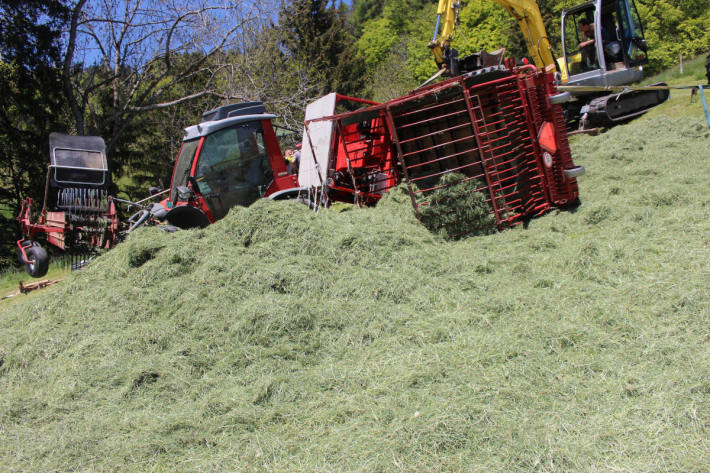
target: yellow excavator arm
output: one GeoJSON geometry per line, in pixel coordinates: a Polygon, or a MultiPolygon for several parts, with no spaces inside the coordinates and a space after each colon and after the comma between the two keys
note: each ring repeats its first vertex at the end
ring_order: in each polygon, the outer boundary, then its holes
{"type": "MultiPolygon", "coordinates": [[[[555,61],[537,2],[533,0],[492,0],[501,5],[516,19],[524,36],[529,53],[537,67],[551,71],[555,69],[555,61]]],[[[434,36],[429,46],[432,50],[439,68],[446,67],[444,56],[444,51],[449,45],[453,36],[460,6],[459,0],[439,0],[436,26],[434,36]],[[437,35],[441,23],[441,34],[437,35]]]]}
{"type": "Polygon", "coordinates": [[[436,25],[433,38],[429,45],[435,57],[438,68],[446,67],[444,55],[444,51],[449,45],[453,37],[460,6],[459,0],[439,0],[438,4],[436,25]],[[441,34],[438,34],[439,27],[441,24],[441,34]]]}
{"type": "Polygon", "coordinates": [[[504,7],[517,21],[525,39],[529,54],[538,68],[544,68],[550,71],[554,70],[556,63],[551,48],[550,43],[537,2],[533,0],[492,0],[504,7]]]}

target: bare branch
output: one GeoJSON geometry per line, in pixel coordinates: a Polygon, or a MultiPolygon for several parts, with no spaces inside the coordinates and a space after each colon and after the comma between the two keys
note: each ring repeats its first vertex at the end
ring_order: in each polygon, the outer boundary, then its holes
{"type": "Polygon", "coordinates": [[[175,100],[138,107],[131,107],[128,109],[132,112],[142,112],[167,108],[201,97],[209,95],[224,99],[232,100],[235,99],[244,100],[243,96],[229,95],[221,94],[211,90],[204,90],[175,100]]]}

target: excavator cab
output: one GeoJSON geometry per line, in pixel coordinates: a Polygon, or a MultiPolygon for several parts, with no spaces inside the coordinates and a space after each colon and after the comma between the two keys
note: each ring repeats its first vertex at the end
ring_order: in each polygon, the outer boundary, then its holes
{"type": "Polygon", "coordinates": [[[561,69],[562,81],[570,85],[603,86],[623,85],[638,81],[643,77],[642,66],[648,62],[646,44],[642,25],[633,0],[597,0],[574,7],[562,12],[562,39],[563,57],[558,63],[561,69]]]}
{"type": "MultiPolygon", "coordinates": [[[[648,64],[647,49],[642,24],[633,0],[596,0],[562,11],[562,41],[563,57],[558,60],[562,83],[570,86],[597,87],[623,86],[640,81],[643,77],[643,65],[648,64]]],[[[566,105],[566,112],[572,124],[579,120],[579,128],[610,126],[627,121],[666,101],[670,94],[664,89],[625,91],[610,94],[606,91],[588,91],[583,89],[571,94],[579,99],[566,105]]],[[[653,85],[664,86],[663,82],[653,85]]]]}

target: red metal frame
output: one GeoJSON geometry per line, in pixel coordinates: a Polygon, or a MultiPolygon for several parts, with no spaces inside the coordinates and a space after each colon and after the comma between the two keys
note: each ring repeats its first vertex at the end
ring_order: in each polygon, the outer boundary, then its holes
{"type": "Polygon", "coordinates": [[[550,103],[549,96],[556,93],[552,75],[538,71],[531,65],[516,68],[507,63],[507,69],[495,69],[490,77],[468,74],[422,88],[389,102],[306,122],[306,139],[310,140],[309,122],[329,120],[334,122],[326,186],[331,199],[362,204],[374,204],[384,192],[406,179],[415,211],[421,219],[421,209],[428,207],[428,212],[442,202],[432,200],[436,190],[470,181],[472,192],[482,192],[499,229],[520,224],[528,218],[545,212],[553,206],[561,206],[577,201],[578,193],[576,179],[566,177],[563,170],[573,168],[561,107],[550,103]],[[441,176],[460,172],[464,177],[456,182],[441,183],[441,176]],[[373,176],[382,176],[380,184],[373,193],[373,176]],[[538,136],[546,137],[548,145],[545,149],[539,143],[538,136]],[[550,136],[556,146],[549,147],[550,136]],[[360,176],[370,176],[364,182],[360,176]]]}
{"type": "Polygon", "coordinates": [[[364,117],[363,109],[305,121],[305,135],[304,140],[308,140],[313,150],[309,125],[314,122],[323,121],[333,121],[335,125],[328,160],[328,180],[324,185],[327,189],[331,200],[350,202],[359,205],[370,205],[376,203],[386,191],[398,184],[401,179],[393,152],[393,143],[384,104],[352,97],[336,95],[336,103],[348,102],[358,104],[373,105],[365,109],[367,117],[362,120],[357,120],[364,117]]]}
{"type": "Polygon", "coordinates": [[[89,236],[83,240],[91,247],[108,249],[118,241],[118,219],[115,205],[109,196],[108,201],[109,206],[107,212],[99,214],[94,218],[104,219],[108,223],[99,233],[87,227],[79,225],[72,225],[66,218],[67,213],[63,211],[49,212],[43,210],[38,217],[37,222],[32,222],[31,207],[34,200],[28,197],[22,200],[20,213],[17,218],[21,226],[22,238],[17,243],[23,263],[29,263],[25,250],[25,243],[33,240],[40,234],[46,234],[47,242],[62,250],[66,250],[65,235],[70,231],[89,236]]]}

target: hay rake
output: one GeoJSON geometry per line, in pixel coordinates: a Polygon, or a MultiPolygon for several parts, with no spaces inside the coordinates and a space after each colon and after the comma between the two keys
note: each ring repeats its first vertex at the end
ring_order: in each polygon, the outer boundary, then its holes
{"type": "Polygon", "coordinates": [[[45,234],[47,242],[64,252],[60,257],[62,265],[74,269],[84,266],[93,253],[102,248],[111,248],[118,240],[118,219],[115,205],[112,198],[108,193],[110,178],[103,139],[95,136],[73,136],[53,132],[50,136],[50,163],[48,167],[43,205],[36,219],[32,215],[33,200],[29,197],[23,200],[18,218],[22,228],[22,238],[17,241],[19,259],[31,276],[42,277],[48,272],[49,254],[35,239],[39,234],[45,234]],[[56,199],[52,211],[48,211],[50,189],[56,189],[56,199]]]}

